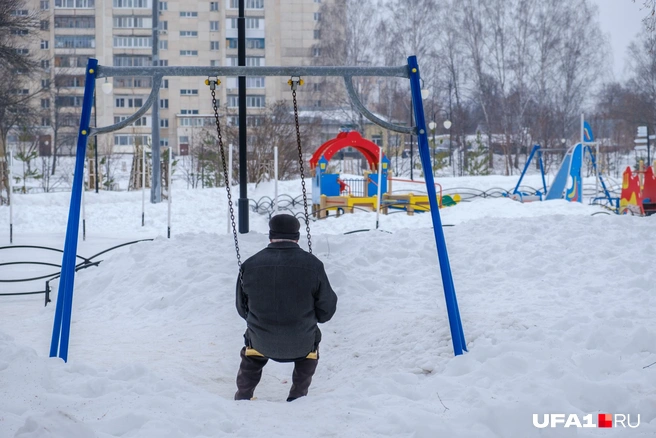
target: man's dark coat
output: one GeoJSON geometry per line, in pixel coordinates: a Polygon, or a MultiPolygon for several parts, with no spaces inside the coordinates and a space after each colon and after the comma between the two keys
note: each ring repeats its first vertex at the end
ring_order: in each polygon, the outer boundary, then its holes
{"type": "Polygon", "coordinates": [[[269,243],[268,247],[246,260],[241,267],[243,275],[243,287],[238,277],[236,295],[236,306],[240,316],[247,321],[247,330],[245,336],[248,344],[268,358],[284,360],[303,358],[319,344],[322,335],[316,323],[324,323],[331,319],[336,310],[337,297],[331,287],[321,261],[303,250],[295,243],[291,241],[269,243]]]}

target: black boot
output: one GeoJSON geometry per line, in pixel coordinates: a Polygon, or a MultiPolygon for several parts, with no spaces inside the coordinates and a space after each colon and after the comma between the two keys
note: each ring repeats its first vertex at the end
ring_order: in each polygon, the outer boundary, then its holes
{"type": "Polygon", "coordinates": [[[305,358],[300,360],[295,361],[295,364],[292,379],[292,386],[286,402],[290,402],[300,397],[306,396],[308,393],[309,387],[318,364],[318,359],[309,359],[305,358]]]}
{"type": "Polygon", "coordinates": [[[245,356],[246,346],[240,351],[241,361],[236,381],[238,390],[235,394],[235,400],[249,400],[253,398],[254,391],[261,378],[263,368],[269,360],[265,357],[257,356],[245,356]]]}

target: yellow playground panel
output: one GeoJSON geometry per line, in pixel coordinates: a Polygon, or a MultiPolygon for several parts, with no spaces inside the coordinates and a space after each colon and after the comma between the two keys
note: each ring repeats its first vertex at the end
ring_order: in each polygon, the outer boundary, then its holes
{"type": "MultiPolygon", "coordinates": [[[[370,211],[375,211],[378,204],[378,200],[376,195],[368,197],[361,197],[348,195],[344,196],[331,196],[321,195],[319,205],[313,205],[313,215],[321,219],[326,218],[330,211],[335,211],[336,217],[343,213],[353,213],[355,209],[362,209],[370,211]]],[[[412,215],[416,212],[425,212],[430,211],[429,199],[427,195],[416,195],[412,193],[392,195],[387,193],[382,196],[381,211],[384,214],[388,214],[390,209],[396,209],[405,210],[408,215],[412,215]]],[[[437,201],[440,208],[455,205],[462,199],[458,194],[457,194],[452,196],[446,195],[443,196],[437,195],[437,201]]]]}

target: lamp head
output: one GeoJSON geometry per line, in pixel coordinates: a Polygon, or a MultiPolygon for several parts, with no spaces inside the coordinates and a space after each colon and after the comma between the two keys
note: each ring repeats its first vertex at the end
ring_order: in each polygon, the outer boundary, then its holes
{"type": "Polygon", "coordinates": [[[113,84],[107,81],[107,78],[101,87],[103,92],[103,93],[108,95],[112,92],[113,88],[113,84]]]}
{"type": "Polygon", "coordinates": [[[452,126],[452,122],[449,120],[445,120],[443,124],[444,128],[448,130],[452,126]]]}
{"type": "Polygon", "coordinates": [[[434,130],[436,128],[437,124],[433,121],[431,121],[428,125],[430,130],[434,130]]]}

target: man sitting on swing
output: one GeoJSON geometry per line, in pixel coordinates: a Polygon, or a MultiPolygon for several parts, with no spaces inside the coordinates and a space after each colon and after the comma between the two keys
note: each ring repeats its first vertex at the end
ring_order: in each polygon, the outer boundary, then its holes
{"type": "Polygon", "coordinates": [[[236,381],[238,389],[234,400],[251,400],[264,368],[269,359],[279,362],[295,362],[288,402],[307,395],[318,361],[318,345],[322,338],[317,323],[329,322],[336,310],[337,297],[332,289],[321,261],[298,246],[300,223],[293,215],[280,214],[272,217],[269,223],[269,234],[270,244],[264,249],[248,259],[241,266],[240,277],[237,281],[236,305],[239,315],[246,320],[245,347],[240,351],[241,362],[236,381]]]}

